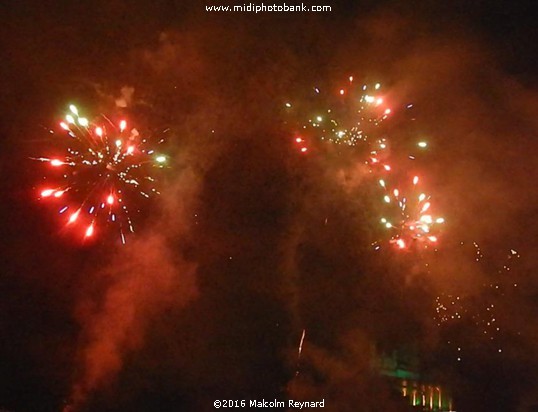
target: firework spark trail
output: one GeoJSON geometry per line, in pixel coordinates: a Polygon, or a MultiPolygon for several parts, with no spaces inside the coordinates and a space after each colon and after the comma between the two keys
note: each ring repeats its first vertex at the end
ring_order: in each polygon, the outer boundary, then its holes
{"type": "MultiPolygon", "coordinates": [[[[393,166],[389,160],[393,157],[389,153],[390,142],[380,129],[380,125],[387,120],[393,111],[387,104],[381,92],[381,84],[356,86],[353,77],[349,77],[349,85],[339,89],[335,96],[323,96],[319,88],[314,88],[316,104],[314,109],[309,108],[306,115],[301,114],[301,109],[296,109],[294,104],[288,102],[284,105],[289,113],[299,118],[295,127],[294,142],[300,152],[306,154],[317,141],[340,145],[352,146],[362,155],[364,163],[380,185],[383,191],[380,209],[387,212],[379,218],[382,226],[390,231],[389,243],[394,245],[397,249],[408,249],[413,244],[425,247],[438,244],[438,227],[446,221],[443,217],[433,217],[431,196],[418,191],[419,176],[413,176],[411,189],[408,194],[396,184],[392,185],[390,181],[401,181],[408,173],[400,162],[393,166]],[[330,108],[319,108],[323,106],[330,108]]],[[[428,147],[427,141],[419,140],[415,147],[422,151],[428,147]]],[[[377,251],[381,246],[381,241],[376,241],[371,244],[377,251]]],[[[416,159],[416,154],[407,154],[407,158],[412,161],[416,159]]],[[[411,103],[405,109],[413,107],[411,103]]]]}
{"type": "MultiPolygon", "coordinates": [[[[31,158],[37,161],[48,163],[52,169],[48,180],[55,182],[40,189],[40,198],[58,204],[58,213],[62,215],[66,214],[66,225],[82,225],[85,239],[93,237],[99,227],[106,224],[114,226],[118,229],[121,242],[125,243],[126,232],[134,232],[133,216],[143,208],[143,200],[159,194],[153,174],[156,168],[162,168],[167,160],[166,156],[156,153],[151,139],[141,136],[135,128],[128,128],[127,120],[122,120],[116,125],[103,115],[105,121],[91,122],[85,117],[81,116],[77,107],[71,104],[68,113],[59,125],[67,139],[56,144],[68,144],[61,156],[46,156],[31,158]]],[[[163,143],[162,138],[156,144],[163,143]]]]}
{"type": "Polygon", "coordinates": [[[299,369],[302,353],[303,345],[306,335],[306,329],[303,329],[299,345],[298,349],[297,366],[295,377],[299,375],[299,369]]]}

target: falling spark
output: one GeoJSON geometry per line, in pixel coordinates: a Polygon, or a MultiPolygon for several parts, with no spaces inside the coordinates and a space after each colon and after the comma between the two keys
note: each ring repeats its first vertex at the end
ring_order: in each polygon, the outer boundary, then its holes
{"type": "Polygon", "coordinates": [[[306,329],[303,329],[302,334],[299,345],[298,352],[298,357],[300,358],[302,353],[303,345],[306,334],[306,329]]]}
{"type": "Polygon", "coordinates": [[[296,376],[299,374],[299,369],[302,352],[304,340],[305,340],[306,333],[306,329],[303,329],[301,337],[299,344],[298,351],[297,363],[296,376]]]}

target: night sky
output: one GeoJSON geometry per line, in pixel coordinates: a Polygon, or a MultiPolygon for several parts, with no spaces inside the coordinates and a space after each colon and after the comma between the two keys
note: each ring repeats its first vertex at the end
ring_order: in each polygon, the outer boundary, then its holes
{"type": "Polygon", "coordinates": [[[538,32],[530,1],[327,1],[333,11],[320,13],[206,13],[205,5],[230,3],[173,0],[61,2],[18,1],[0,5],[0,166],[2,175],[0,213],[0,412],[85,411],[214,411],[214,399],[325,399],[325,411],[411,411],[390,383],[371,368],[378,356],[396,351],[415,354],[420,371],[452,392],[456,411],[538,411],[538,287],[537,268],[538,142],[538,32]],[[381,82],[394,109],[412,103],[413,109],[395,117],[386,129],[397,148],[423,137],[429,141],[428,156],[424,163],[429,189],[446,220],[437,251],[398,250],[388,244],[374,252],[371,239],[383,239],[376,212],[379,203],[355,148],[317,142],[306,155],[296,149],[293,122],[283,108],[286,102],[310,104],[313,87],[335,91],[351,76],[365,83],[381,82]],[[115,231],[104,227],[92,242],[82,242],[78,231],[65,228],[54,208],[38,196],[48,166],[34,160],[55,144],[47,129],[56,128],[71,102],[95,116],[124,117],[155,134],[166,130],[168,165],[160,173],[160,196],[146,203],[137,220],[137,231],[122,246],[115,231]],[[439,325],[436,309],[439,299],[464,317],[439,325]],[[490,320],[494,310],[499,329],[492,340],[476,317],[490,320]],[[300,360],[297,351],[304,330],[305,338],[300,360]]]}

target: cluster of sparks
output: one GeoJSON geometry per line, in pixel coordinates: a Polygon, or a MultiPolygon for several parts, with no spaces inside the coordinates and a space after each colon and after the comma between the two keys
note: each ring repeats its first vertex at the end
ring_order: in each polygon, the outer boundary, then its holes
{"type": "MultiPolygon", "coordinates": [[[[380,225],[390,233],[388,241],[398,249],[407,249],[414,244],[420,244],[426,248],[438,242],[438,227],[446,221],[443,217],[433,215],[431,196],[420,190],[421,177],[412,174],[409,185],[409,171],[391,166],[389,150],[389,140],[380,130],[380,125],[389,118],[393,111],[387,104],[381,90],[381,84],[355,86],[353,77],[349,77],[349,85],[345,88],[340,88],[335,96],[330,96],[322,102],[330,108],[315,109],[313,115],[306,116],[308,120],[299,122],[294,138],[295,143],[299,151],[306,155],[315,141],[328,142],[332,144],[352,146],[364,156],[362,161],[368,168],[369,172],[375,176],[382,190],[380,194],[380,209],[384,212],[380,217],[380,225]]],[[[413,146],[420,150],[425,150],[428,146],[427,141],[419,141],[413,146]]],[[[285,103],[286,110],[293,112],[294,106],[290,103],[285,103]]],[[[380,242],[371,243],[376,251],[381,247],[380,242]]],[[[408,153],[407,158],[412,161],[416,159],[416,155],[408,153]]],[[[314,88],[315,96],[321,96],[320,89],[314,88]]],[[[408,104],[405,108],[409,109],[414,105],[408,104]]]]}
{"type": "MultiPolygon", "coordinates": [[[[303,134],[313,133],[321,140],[352,146],[370,141],[375,135],[375,128],[388,118],[392,110],[386,106],[382,97],[376,95],[381,87],[380,83],[376,83],[372,94],[367,93],[368,85],[362,85],[361,94],[357,99],[354,94],[343,88],[339,90],[336,104],[337,108],[321,109],[302,126],[303,134]],[[353,118],[351,122],[347,119],[353,118]]],[[[308,141],[301,135],[297,135],[295,140],[299,147],[301,152],[306,153],[308,149],[308,141]]],[[[315,94],[320,95],[320,89],[314,88],[315,94]]],[[[288,109],[292,108],[291,103],[285,103],[288,109]]],[[[353,84],[353,77],[349,77],[349,83],[353,84]]]]}
{"type": "MultiPolygon", "coordinates": [[[[140,212],[142,205],[140,200],[149,198],[159,194],[153,172],[157,168],[162,168],[166,162],[166,156],[157,153],[152,149],[150,140],[141,136],[135,128],[129,128],[126,120],[121,120],[117,125],[104,116],[95,123],[80,115],[76,106],[71,105],[64,121],[59,124],[63,140],[55,141],[55,156],[34,158],[49,165],[49,173],[44,178],[49,184],[39,189],[40,198],[54,203],[58,208],[58,213],[65,216],[65,225],[81,228],[84,238],[90,238],[95,235],[99,225],[111,225],[119,231],[120,240],[124,244],[126,240],[125,236],[127,232],[134,232],[133,215],[140,212]],[[58,154],[58,146],[65,148],[58,154]]],[[[162,138],[156,144],[163,143],[162,138]]]]}
{"type": "MultiPolygon", "coordinates": [[[[391,142],[387,120],[400,111],[388,106],[380,84],[370,85],[355,85],[351,76],[348,85],[324,95],[318,87],[313,88],[314,94],[305,107],[300,104],[285,103],[285,109],[295,122],[294,127],[293,143],[300,154],[305,156],[315,151],[324,151],[328,145],[334,145],[329,153],[353,152],[371,177],[368,181],[376,187],[368,192],[378,197],[378,208],[379,224],[389,235],[371,243],[374,250],[379,250],[386,242],[397,250],[430,249],[436,252],[441,230],[445,220],[434,207],[433,198],[422,186],[430,180],[417,167],[417,160],[430,146],[428,142],[420,138],[413,140],[411,145],[391,142]],[[398,153],[401,146],[414,148],[406,153],[398,153]]],[[[472,261],[481,266],[477,270],[487,275],[482,285],[471,293],[450,292],[438,294],[434,301],[435,313],[434,318],[439,328],[447,333],[447,343],[457,362],[465,360],[465,353],[470,351],[467,331],[469,327],[476,333],[473,345],[479,344],[501,355],[505,349],[503,345],[510,333],[523,333],[514,325],[510,325],[505,308],[511,299],[516,298],[519,284],[513,272],[513,265],[520,256],[516,249],[509,249],[506,262],[500,266],[484,261],[484,253],[476,241],[460,243],[465,247],[472,246],[472,261]]],[[[430,263],[425,263],[428,273],[431,273],[430,263]]],[[[412,108],[413,104],[408,104],[402,111],[412,108]]],[[[302,345],[302,339],[299,348],[299,357],[302,345]]],[[[433,258],[436,253],[426,255],[433,258]]]]}
{"type": "MultiPolygon", "coordinates": [[[[439,327],[445,327],[456,326],[460,324],[469,324],[476,328],[479,336],[497,353],[503,353],[501,334],[506,327],[503,323],[504,315],[502,311],[503,301],[510,293],[510,289],[515,290],[519,287],[516,279],[510,273],[513,263],[522,256],[515,250],[510,248],[505,262],[491,277],[490,281],[483,283],[478,295],[462,295],[443,293],[435,298],[435,319],[439,327]]],[[[464,359],[465,346],[455,337],[451,337],[446,343],[455,348],[456,361],[460,362],[464,359]]],[[[485,256],[477,242],[472,242],[476,263],[481,262],[485,256]]],[[[463,247],[465,242],[460,242],[463,247]]]]}
{"type": "Polygon", "coordinates": [[[428,244],[434,244],[439,240],[435,233],[437,226],[444,223],[444,218],[431,216],[431,196],[418,190],[419,176],[414,176],[412,180],[411,190],[407,196],[399,188],[389,189],[383,179],[379,179],[380,186],[384,189],[385,193],[383,200],[390,210],[388,215],[395,216],[395,220],[390,220],[384,217],[379,220],[386,228],[393,231],[393,235],[390,240],[390,243],[395,244],[398,248],[403,249],[407,247],[411,242],[425,242],[428,244]]]}

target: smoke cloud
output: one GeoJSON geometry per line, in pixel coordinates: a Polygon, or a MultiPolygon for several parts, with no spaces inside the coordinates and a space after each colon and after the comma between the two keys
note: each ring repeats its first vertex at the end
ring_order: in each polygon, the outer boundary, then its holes
{"type": "MultiPolygon", "coordinates": [[[[154,7],[134,6],[133,15],[144,12],[151,23],[137,25],[123,17],[123,2],[113,2],[89,19],[109,24],[91,25],[76,19],[62,31],[58,16],[45,14],[46,38],[33,43],[13,26],[13,65],[31,68],[18,91],[4,81],[10,96],[27,95],[38,115],[14,112],[13,126],[6,128],[8,155],[31,155],[36,146],[17,147],[17,126],[26,131],[33,115],[46,125],[52,107],[60,107],[75,94],[90,107],[128,113],[154,133],[166,132],[171,164],[162,181],[162,195],[127,245],[80,252],[59,236],[47,243],[54,222],[23,224],[30,217],[45,214],[34,206],[22,208],[5,230],[14,241],[7,246],[6,273],[27,273],[6,278],[6,291],[25,290],[36,284],[51,296],[42,302],[50,322],[73,315],[65,328],[50,328],[44,348],[53,349],[61,336],[69,356],[54,355],[38,373],[38,384],[24,373],[15,381],[47,395],[40,409],[8,385],[0,395],[15,410],[56,410],[67,397],[66,410],[211,411],[214,399],[270,399],[325,400],[328,410],[401,411],[407,410],[392,382],[379,375],[378,357],[400,351],[414,355],[417,370],[452,391],[458,411],[522,410],[536,402],[536,281],[532,276],[537,260],[531,241],[536,231],[536,128],[538,92],[507,64],[506,50],[473,25],[481,7],[471,7],[466,21],[456,9],[428,2],[420,6],[368,3],[350,11],[337,1],[333,16],[212,15],[165,1],[154,7]],[[336,90],[351,74],[362,83],[381,82],[396,119],[386,130],[396,151],[405,152],[407,141],[428,140],[428,160],[408,170],[420,177],[446,222],[438,251],[396,253],[388,246],[374,253],[370,244],[386,236],[379,227],[378,200],[359,150],[322,144],[306,156],[294,148],[292,123],[282,109],[285,102],[305,99],[315,85],[324,91],[336,90]],[[494,341],[485,336],[475,316],[493,304],[501,332],[494,341]],[[440,325],[436,315],[436,298],[461,307],[464,320],[440,325]],[[38,268],[21,263],[34,247],[43,251],[35,257],[38,268]],[[522,257],[510,259],[511,273],[503,268],[513,249],[522,257]],[[297,350],[304,330],[305,336],[300,356],[297,350]],[[43,229],[30,245],[36,226],[43,229]],[[51,46],[65,40],[65,50],[51,46]],[[479,261],[475,242],[485,257],[479,261]],[[412,110],[397,112],[412,102],[412,110]],[[52,374],[59,364],[65,372],[52,374]]],[[[23,332],[38,333],[34,313],[23,311],[22,332],[8,322],[0,331],[25,344],[16,358],[38,362],[46,357],[28,344],[23,332]]],[[[11,191],[41,178],[5,167],[10,197],[18,206],[26,203],[11,191]]],[[[17,301],[6,298],[6,313],[16,314],[17,301]]],[[[8,376],[16,367],[8,364],[1,374],[8,376]]]]}

